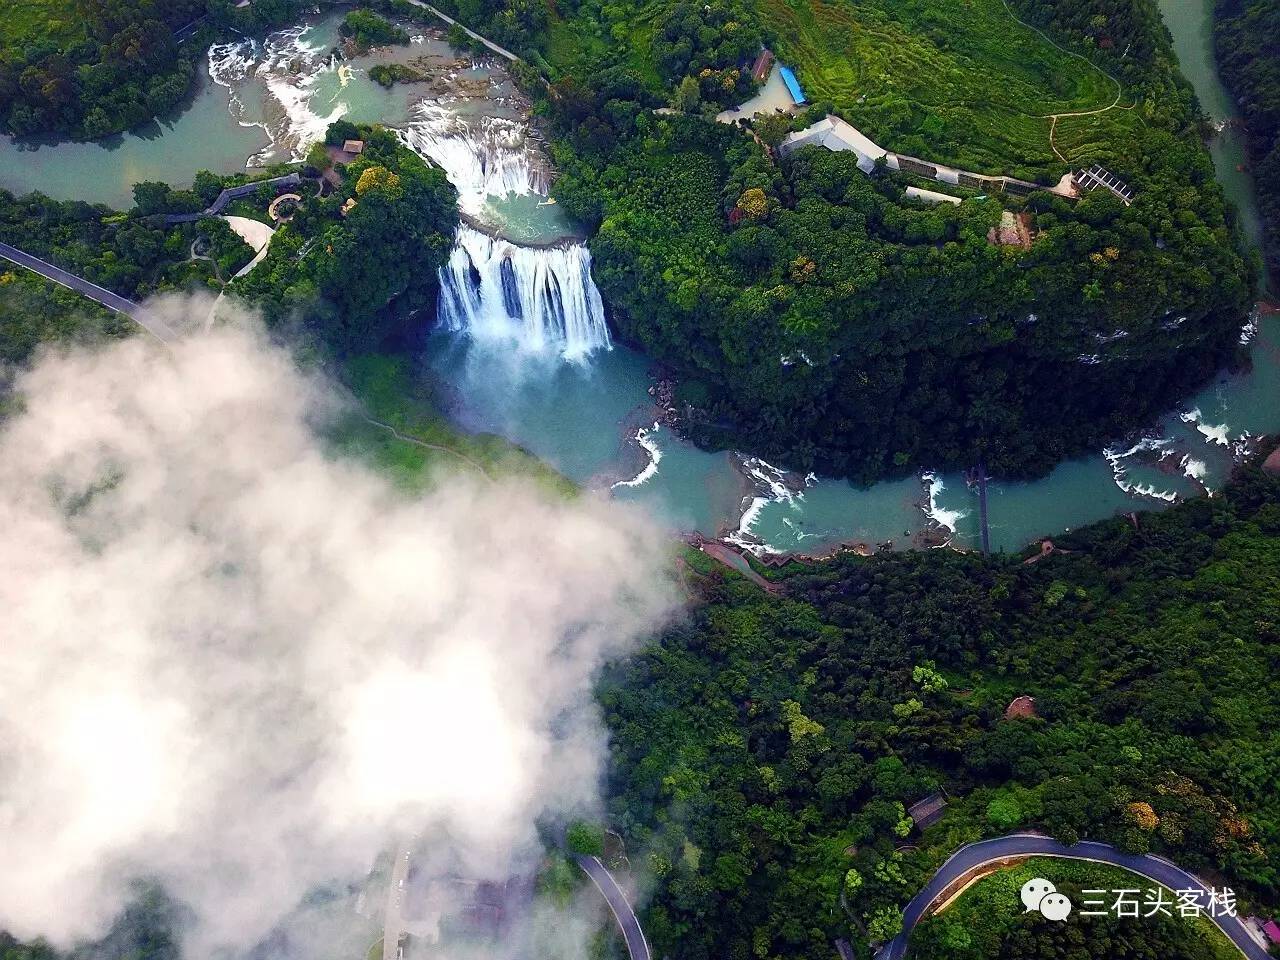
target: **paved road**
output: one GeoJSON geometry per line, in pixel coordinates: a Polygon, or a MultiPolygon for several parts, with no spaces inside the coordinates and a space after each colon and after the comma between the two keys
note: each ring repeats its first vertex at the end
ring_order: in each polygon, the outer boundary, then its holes
{"type": "MultiPolygon", "coordinates": [[[[1154,856],[1126,854],[1107,844],[1086,840],[1069,847],[1047,837],[1035,834],[1016,834],[1005,837],[974,843],[961,848],[942,866],[929,883],[908,905],[904,912],[903,932],[883,947],[877,955],[877,960],[900,960],[905,956],[911,931],[949,886],[974,870],[1003,859],[1039,855],[1054,856],[1107,863],[1128,869],[1172,890],[1196,889],[1202,893],[1202,904],[1207,903],[1208,889],[1200,880],[1170,862],[1154,856]]],[[[1267,960],[1268,954],[1247,931],[1239,918],[1223,916],[1211,918],[1249,960],[1267,960]]]]}
{"type": "Polygon", "coordinates": [[[171,342],[176,339],[176,333],[161,320],[139,305],[112,292],[4,243],[0,243],[0,256],[80,294],[112,310],[128,316],[162,342],[171,342]]]}
{"type": "Polygon", "coordinates": [[[202,25],[208,20],[208,15],[201,17],[174,31],[174,39],[176,43],[180,44],[191,38],[202,25]]]}
{"type": "Polygon", "coordinates": [[[402,916],[404,889],[410,864],[411,843],[395,845],[395,854],[389,881],[387,905],[384,920],[383,947],[382,956],[384,960],[398,960],[399,943],[403,928],[402,916]]]}
{"type": "Polygon", "coordinates": [[[409,0],[410,3],[427,10],[451,25],[457,25],[471,38],[478,41],[497,54],[512,62],[520,62],[520,58],[510,51],[494,43],[477,33],[464,26],[432,5],[421,0],[409,0]]]}
{"type": "Polygon", "coordinates": [[[574,858],[605,898],[623,935],[631,960],[651,960],[650,950],[638,920],[628,900],[612,875],[598,858],[574,854],[574,858]]]}

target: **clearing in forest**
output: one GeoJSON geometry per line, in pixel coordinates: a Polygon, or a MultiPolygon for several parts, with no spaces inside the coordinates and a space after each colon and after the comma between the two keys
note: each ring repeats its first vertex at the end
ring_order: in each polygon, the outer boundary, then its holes
{"type": "MultiPolygon", "coordinates": [[[[1005,173],[1030,179],[1043,172],[1061,172],[1066,166],[1050,147],[1050,115],[1097,110],[1101,112],[1058,120],[1058,134],[1070,128],[1065,149],[1061,135],[1054,139],[1069,164],[1084,160],[1089,149],[1130,138],[1137,111],[1109,107],[1117,102],[1118,84],[1087,60],[1059,48],[1033,28],[1019,22],[1001,0],[757,0],[765,26],[775,35],[778,58],[794,67],[811,103],[830,102],[851,122],[886,149],[984,173],[1005,173]]],[[[1119,108],[1129,104],[1121,94],[1119,108]]]]}

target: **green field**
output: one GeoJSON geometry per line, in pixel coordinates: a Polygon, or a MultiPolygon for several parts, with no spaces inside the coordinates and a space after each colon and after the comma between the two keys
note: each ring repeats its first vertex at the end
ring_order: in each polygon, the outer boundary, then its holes
{"type": "MultiPolygon", "coordinates": [[[[1117,84],[1093,64],[1056,47],[1033,29],[1016,21],[1000,0],[759,0],[762,19],[775,38],[776,53],[794,68],[811,103],[826,102],[887,149],[989,173],[1050,172],[1066,168],[1049,147],[1050,114],[1106,108],[1116,100],[1117,84]]],[[[1060,148],[1069,162],[1106,156],[1108,143],[1125,141],[1137,119],[1135,111],[1112,109],[1102,114],[1059,120],[1060,148]]],[[[1120,105],[1129,104],[1122,90],[1120,105]]]]}
{"type": "Polygon", "coordinates": [[[77,16],[75,0],[0,0],[0,49],[12,46],[23,46],[39,39],[48,39],[57,42],[83,34],[83,21],[77,16]]]}
{"type": "Polygon", "coordinates": [[[660,88],[662,83],[652,56],[652,44],[656,20],[670,5],[665,2],[651,0],[632,9],[606,8],[618,17],[610,22],[600,22],[588,17],[578,16],[568,20],[553,16],[549,21],[546,58],[558,73],[585,76],[611,58],[621,57],[625,66],[637,73],[645,83],[654,89],[660,88]]]}

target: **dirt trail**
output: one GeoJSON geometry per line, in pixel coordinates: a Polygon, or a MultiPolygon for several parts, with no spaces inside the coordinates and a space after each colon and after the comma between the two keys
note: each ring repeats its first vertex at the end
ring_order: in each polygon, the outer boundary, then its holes
{"type": "Polygon", "coordinates": [[[1055,155],[1064,163],[1070,163],[1057,148],[1054,139],[1058,119],[1064,117],[1088,116],[1107,112],[1113,109],[1133,110],[1137,102],[1128,106],[1118,106],[1122,93],[1122,85],[1120,81],[1080,53],[1068,49],[1060,45],[1039,28],[1032,24],[1022,20],[1014,13],[1007,0],[1001,0],[1008,14],[1015,22],[1034,31],[1053,47],[1063,53],[1083,61],[1116,85],[1115,99],[1106,106],[1087,110],[1059,112],[1043,115],[1041,119],[1050,119],[1049,144],[1055,155]]]}

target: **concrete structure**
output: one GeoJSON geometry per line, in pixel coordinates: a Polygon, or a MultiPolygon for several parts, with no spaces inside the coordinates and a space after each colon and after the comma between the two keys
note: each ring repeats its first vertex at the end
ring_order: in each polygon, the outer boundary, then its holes
{"type": "Polygon", "coordinates": [[[933,823],[940,819],[947,804],[946,797],[939,792],[931,795],[912,805],[907,812],[911,816],[916,828],[922,830],[933,823]]]}
{"type": "Polygon", "coordinates": [[[912,185],[905,188],[905,194],[908,198],[917,199],[927,203],[939,203],[943,202],[957,205],[961,203],[961,198],[955,196],[921,188],[912,185]]]}
{"type": "Polygon", "coordinates": [[[1262,929],[1263,933],[1271,944],[1280,944],[1280,926],[1273,919],[1263,924],[1262,929]]]}
{"type": "Polygon", "coordinates": [[[781,66],[780,71],[781,77],[796,105],[801,105],[806,104],[807,100],[793,72],[789,67],[781,66]]]}
{"type": "Polygon", "coordinates": [[[835,151],[851,151],[858,155],[858,168],[867,173],[872,172],[878,160],[887,157],[888,152],[838,116],[830,115],[805,129],[788,134],[779,145],[779,153],[785,155],[805,146],[820,146],[835,151]]]}
{"type": "Polygon", "coordinates": [[[284,176],[254,181],[224,189],[210,206],[203,211],[191,214],[168,214],[163,216],[163,222],[167,225],[180,223],[193,222],[207,216],[218,215],[231,201],[254,193],[263,186],[268,186],[279,192],[280,188],[294,187],[299,185],[302,179],[299,173],[295,172],[284,176]]]}
{"type": "Polygon", "coordinates": [[[605,899],[623,936],[630,960],[652,960],[650,949],[639,922],[629,901],[614,877],[597,857],[574,854],[573,858],[589,877],[605,899]]]}
{"type": "Polygon", "coordinates": [[[303,200],[302,195],[295,193],[286,193],[278,196],[272,201],[268,208],[268,216],[274,221],[286,222],[293,217],[293,212],[282,216],[279,209],[282,203],[288,201],[297,204],[301,204],[303,200]]]}
{"type": "Polygon", "coordinates": [[[1082,169],[1073,176],[1079,190],[1087,190],[1091,192],[1100,187],[1104,188],[1119,198],[1126,206],[1130,205],[1134,196],[1133,190],[1103,167],[1096,164],[1087,170],[1082,169]]]}
{"type": "Polygon", "coordinates": [[[1034,696],[1022,695],[1011,701],[1004,712],[1005,719],[1036,717],[1034,696]]]}
{"type": "Polygon", "coordinates": [[[236,273],[235,277],[244,276],[263,260],[267,254],[274,231],[269,225],[253,219],[235,216],[224,216],[223,218],[241,238],[254,249],[256,255],[236,273]]]}
{"type": "Polygon", "coordinates": [[[754,63],[752,69],[752,76],[754,81],[758,84],[762,83],[769,74],[774,60],[774,54],[765,47],[761,52],[754,63]]]}
{"type": "Polygon", "coordinates": [[[1280,474],[1280,446],[1266,458],[1263,464],[1263,469],[1268,472],[1275,474],[1280,474]]]}
{"type": "Polygon", "coordinates": [[[774,64],[762,86],[754,96],[736,107],[727,109],[719,113],[716,118],[719,122],[732,124],[741,119],[780,112],[793,113],[798,109],[795,104],[782,79],[780,69],[774,64]]]}
{"type": "Polygon", "coordinates": [[[858,167],[865,172],[871,173],[877,161],[883,158],[888,169],[910,173],[931,179],[988,193],[1008,192],[1023,195],[1042,189],[1073,200],[1079,193],[1071,174],[1064,175],[1056,185],[1048,186],[1005,176],[993,176],[965,171],[886,150],[850,124],[835,115],[830,115],[805,129],[789,134],[779,146],[779,153],[785,155],[804,146],[814,145],[837,151],[851,151],[858,154],[858,167]]]}
{"type": "Polygon", "coordinates": [[[428,11],[451,26],[457,26],[466,34],[496,54],[512,62],[523,62],[518,56],[466,27],[434,6],[421,0],[406,0],[412,4],[428,11]]]}

